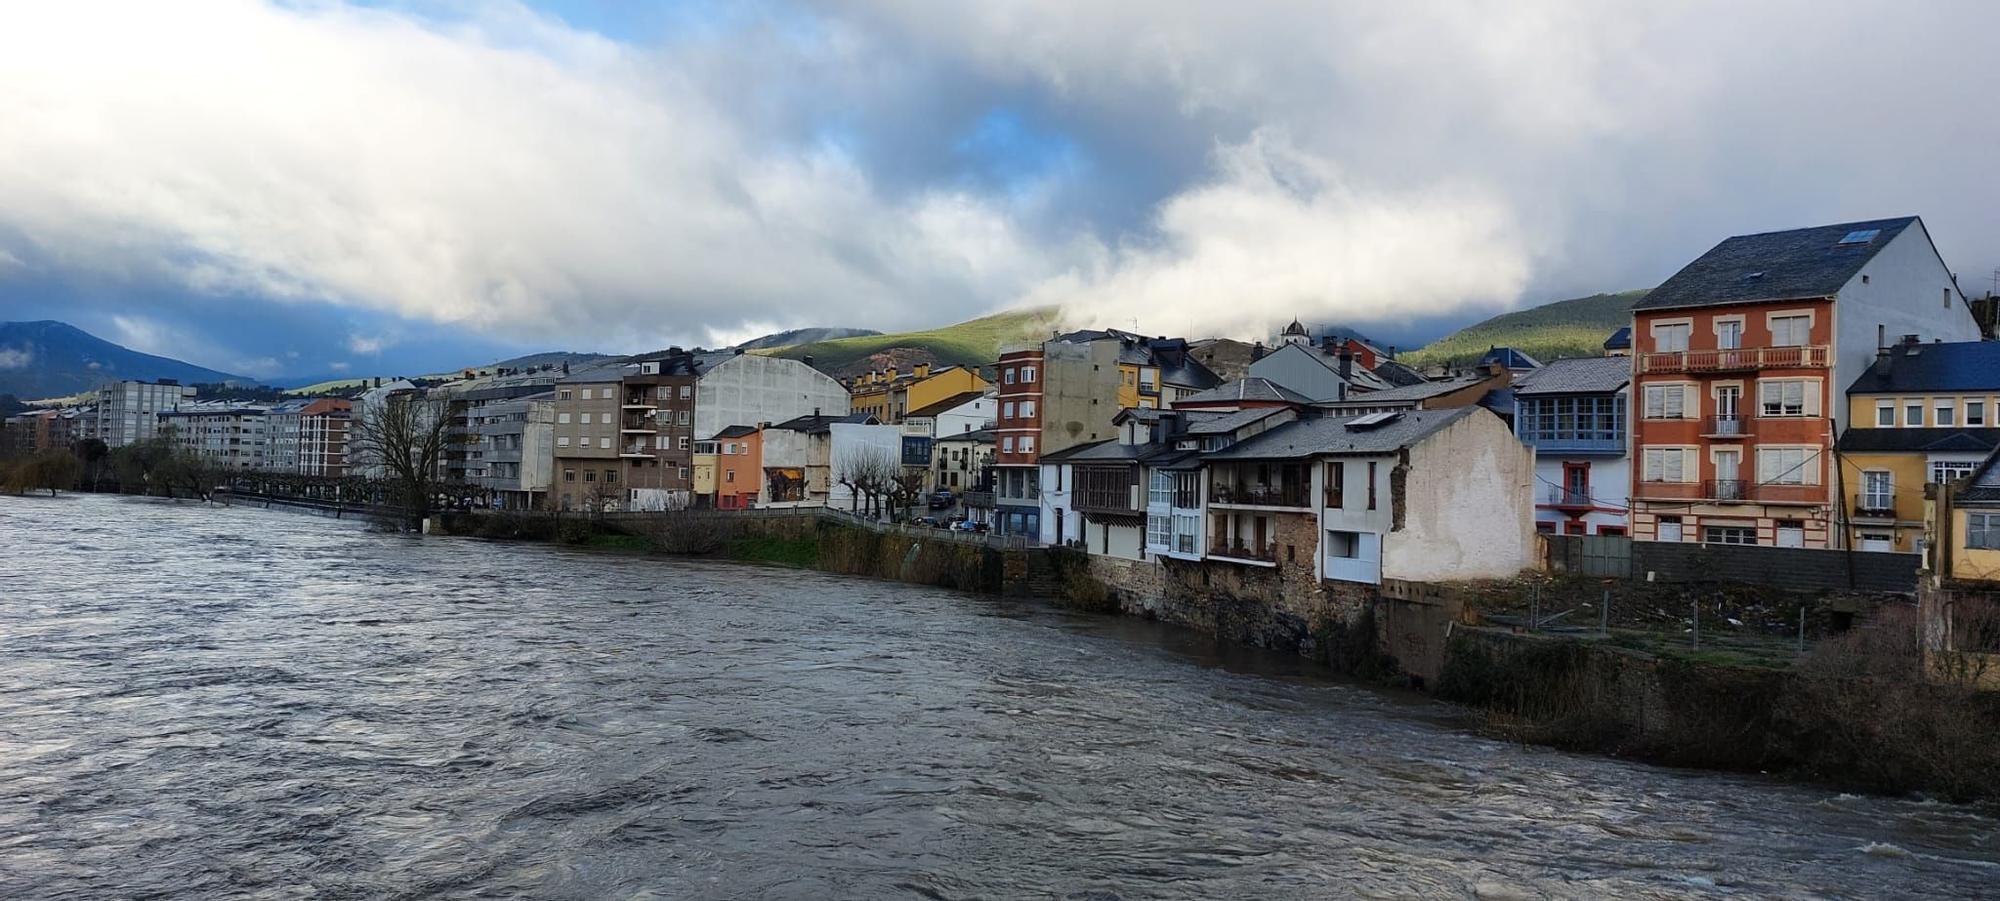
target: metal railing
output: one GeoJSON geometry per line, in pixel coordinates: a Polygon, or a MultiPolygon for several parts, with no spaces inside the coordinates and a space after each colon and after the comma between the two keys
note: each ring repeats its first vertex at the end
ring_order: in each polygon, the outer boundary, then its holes
{"type": "Polygon", "coordinates": [[[1306,507],[1310,505],[1308,485],[1297,483],[1274,484],[1230,484],[1212,484],[1210,496],[1211,503],[1265,506],[1306,507]]]}
{"type": "Polygon", "coordinates": [[[1561,507],[1587,507],[1594,506],[1594,501],[1587,489],[1576,489],[1559,486],[1548,486],[1546,504],[1561,507]]]}
{"type": "Polygon", "coordinates": [[[1705,416],[1702,420],[1702,435],[1713,438],[1746,437],[1749,431],[1749,418],[1738,414],[1705,416]]]}
{"type": "Polygon", "coordinates": [[[1253,547],[1246,545],[1211,544],[1208,554],[1211,556],[1242,560],[1253,560],[1271,563],[1276,563],[1276,544],[1268,544],[1262,547],[1253,547]]]}
{"type": "Polygon", "coordinates": [[[1855,496],[1853,509],[1858,516],[1869,516],[1894,517],[1896,508],[1894,494],[1860,493],[1855,496]]]}

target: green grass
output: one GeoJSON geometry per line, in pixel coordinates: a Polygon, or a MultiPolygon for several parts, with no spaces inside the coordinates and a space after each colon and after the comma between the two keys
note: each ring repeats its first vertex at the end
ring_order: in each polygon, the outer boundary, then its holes
{"type": "Polygon", "coordinates": [[[1602,355],[1602,342],[1619,327],[1629,325],[1632,305],[1648,293],[1645,289],[1559,301],[1501,315],[1467,327],[1398,358],[1403,362],[1418,366],[1440,363],[1461,365],[1472,363],[1493,346],[1511,346],[1545,362],[1555,358],[1602,355]]]}
{"type": "Polygon", "coordinates": [[[734,539],[730,544],[728,555],[733,560],[783,565],[798,568],[812,568],[817,561],[818,545],[813,537],[791,538],[756,535],[747,535],[734,539]]]}
{"type": "Polygon", "coordinates": [[[1053,308],[1032,308],[1001,313],[934,329],[902,333],[844,338],[785,347],[769,351],[772,355],[792,359],[813,356],[815,367],[825,371],[841,371],[860,363],[872,355],[898,349],[922,351],[942,365],[982,366],[993,363],[1003,345],[1046,338],[1056,322],[1058,311],[1053,308]]]}

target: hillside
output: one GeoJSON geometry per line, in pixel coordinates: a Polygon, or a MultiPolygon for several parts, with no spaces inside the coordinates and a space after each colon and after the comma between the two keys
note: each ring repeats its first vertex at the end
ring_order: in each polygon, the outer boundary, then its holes
{"type": "Polygon", "coordinates": [[[1630,323],[1632,305],[1649,293],[1643,289],[1564,300],[1506,313],[1461,329],[1422,348],[1399,356],[1400,361],[1419,366],[1436,363],[1465,364],[1473,362],[1493,346],[1511,346],[1544,361],[1557,358],[1602,355],[1602,342],[1617,329],[1630,323]]]}
{"type": "Polygon", "coordinates": [[[0,392],[30,399],[67,396],[94,389],[107,382],[122,379],[154,380],[164,378],[179,380],[182,384],[255,381],[247,378],[164,357],[134,351],[58,321],[0,322],[0,392]]]}
{"type": "Polygon", "coordinates": [[[811,355],[815,368],[836,376],[845,376],[886,365],[906,366],[920,361],[946,365],[982,366],[993,363],[1002,345],[1045,337],[1056,324],[1057,312],[1054,308],[1036,308],[996,314],[930,330],[840,338],[794,345],[769,352],[774,355],[797,360],[811,355]]]}
{"type": "Polygon", "coordinates": [[[833,327],[793,329],[759,337],[736,345],[745,351],[774,349],[793,345],[814,343],[845,338],[879,336],[881,332],[870,329],[833,327]]]}

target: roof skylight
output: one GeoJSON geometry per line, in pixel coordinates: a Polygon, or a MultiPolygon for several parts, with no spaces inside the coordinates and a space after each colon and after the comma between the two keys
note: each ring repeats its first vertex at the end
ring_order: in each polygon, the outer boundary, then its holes
{"type": "Polygon", "coordinates": [[[1837,244],[1843,245],[1871,243],[1879,234],[1881,229],[1854,230],[1846,234],[1837,244]]]}

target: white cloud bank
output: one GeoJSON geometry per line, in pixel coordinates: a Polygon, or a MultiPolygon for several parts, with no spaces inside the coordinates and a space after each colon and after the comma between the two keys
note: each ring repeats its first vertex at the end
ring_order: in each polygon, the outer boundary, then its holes
{"type": "MultiPolygon", "coordinates": [[[[1524,291],[1614,290],[1655,281],[1726,234],[1854,217],[1924,213],[1954,265],[1997,264],[1990,157],[2000,135],[1990,63],[1950,39],[1997,30],[2000,5],[1942,1],[1902,9],[1821,3],[1621,5],[1565,0],[1412,4],[860,1],[692,31],[651,48],[626,47],[505,5],[445,24],[329,2],[286,7],[247,1],[17,4],[0,33],[0,261],[183,282],[209,291],[318,299],[477,328],[521,340],[632,349],[796,325],[906,326],[946,322],[1017,302],[1063,302],[1086,318],[1160,331],[1254,335],[1293,315],[1366,324],[1516,303],[1524,291]],[[1010,92],[1035,97],[1089,155],[1115,135],[1131,158],[1103,158],[1026,192],[875,171],[839,127],[848,113],[930,97],[994,97],[1010,92]],[[1093,171],[1161,165],[1146,148],[1209,160],[1121,217],[1065,207],[1066,190],[1093,171]]],[[[354,353],[381,348],[355,335],[354,353]]]]}

